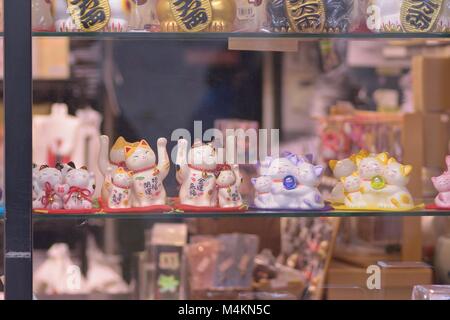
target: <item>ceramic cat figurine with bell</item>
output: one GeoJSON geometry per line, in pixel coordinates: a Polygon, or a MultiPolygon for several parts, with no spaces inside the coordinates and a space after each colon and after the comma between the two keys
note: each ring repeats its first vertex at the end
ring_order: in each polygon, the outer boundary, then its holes
{"type": "Polygon", "coordinates": [[[191,1],[185,0],[157,0],[156,9],[157,14],[160,24],[162,32],[197,32],[201,31],[216,32],[231,32],[236,15],[236,5],[234,0],[197,0],[194,7],[191,1]]]}
{"type": "Polygon", "coordinates": [[[66,170],[63,178],[63,184],[57,188],[57,192],[63,199],[64,205],[64,209],[71,210],[81,210],[92,209],[93,205],[93,195],[95,191],[95,177],[94,173],[88,171],[87,167],[83,166],[79,168],[76,168],[73,162],[69,162],[66,166],[66,170]]]}
{"type": "Polygon", "coordinates": [[[239,165],[236,164],[232,166],[225,164],[218,168],[219,173],[216,181],[216,185],[218,193],[218,203],[219,207],[224,208],[237,208],[243,206],[242,197],[239,190],[242,180],[239,170],[239,165]]]}
{"type": "Polygon", "coordinates": [[[98,167],[104,178],[104,181],[102,191],[102,198],[104,203],[108,203],[109,199],[109,191],[112,181],[111,174],[115,172],[118,168],[122,168],[126,171],[129,171],[126,166],[125,159],[126,159],[125,152],[125,147],[131,147],[136,146],[140,143],[137,142],[133,143],[128,142],[122,137],[118,137],[111,149],[109,149],[109,137],[103,134],[100,138],[100,147],[98,161],[98,167]]]}
{"type": "Polygon", "coordinates": [[[439,192],[435,199],[435,205],[439,208],[443,208],[445,209],[450,208],[450,156],[447,156],[445,160],[447,168],[447,170],[443,172],[440,176],[431,178],[432,182],[436,190],[439,192]]]}
{"type": "Polygon", "coordinates": [[[286,153],[284,157],[276,158],[268,157],[261,163],[260,168],[261,176],[252,180],[256,191],[254,203],[256,207],[270,209],[291,209],[312,210],[323,209],[325,205],[321,194],[317,188],[324,170],[323,166],[317,166],[312,164],[312,156],[308,155],[303,157],[290,153],[286,153]]]}
{"type": "Polygon", "coordinates": [[[133,179],[132,190],[132,207],[147,207],[157,205],[166,205],[166,192],[163,183],[169,172],[170,166],[170,162],[166,147],[168,141],[164,138],[159,138],[157,142],[158,163],[154,152],[150,146],[145,140],[141,140],[137,145],[127,146],[124,147],[125,153],[125,162],[126,166],[131,173],[133,179]]]}
{"type": "Polygon", "coordinates": [[[402,210],[409,210],[415,207],[411,195],[407,188],[409,180],[409,176],[412,171],[411,166],[398,163],[395,158],[389,158],[388,153],[372,154],[361,152],[357,155],[351,156],[355,160],[356,166],[356,170],[350,174],[344,177],[339,177],[343,186],[345,198],[344,203],[347,208],[359,209],[402,210]]]}
{"type": "Polygon", "coordinates": [[[179,184],[181,185],[179,195],[180,204],[201,207],[216,207],[217,203],[216,182],[217,158],[216,150],[211,143],[203,143],[199,140],[196,140],[188,152],[188,141],[184,139],[178,140],[176,165],[177,169],[176,177],[179,184]]]}
{"type": "Polygon", "coordinates": [[[33,205],[33,209],[44,209],[57,210],[63,208],[63,200],[60,194],[57,193],[57,189],[63,182],[63,176],[59,168],[52,168],[46,165],[41,165],[38,170],[36,165],[33,169],[33,192],[34,196],[33,205]]]}
{"type": "Polygon", "coordinates": [[[127,171],[123,168],[119,166],[111,175],[111,182],[108,186],[109,197],[108,198],[108,208],[117,209],[123,209],[131,207],[131,189],[133,178],[131,172],[127,171]]]}

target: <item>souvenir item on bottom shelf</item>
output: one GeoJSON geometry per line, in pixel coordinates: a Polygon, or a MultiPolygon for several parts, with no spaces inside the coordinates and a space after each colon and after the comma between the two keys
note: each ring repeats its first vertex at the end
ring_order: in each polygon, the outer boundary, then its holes
{"type": "MultiPolygon", "coordinates": [[[[398,211],[415,209],[415,206],[412,197],[407,188],[412,167],[398,163],[395,158],[389,158],[388,153],[370,154],[363,151],[357,155],[353,155],[351,158],[355,159],[356,166],[356,170],[346,176],[336,175],[341,181],[345,196],[344,205],[335,205],[336,209],[388,210],[398,211]]],[[[332,161],[329,165],[333,166],[336,162],[332,161]]]]}
{"type": "Polygon", "coordinates": [[[118,167],[111,176],[111,182],[107,188],[109,193],[108,206],[110,208],[122,209],[123,208],[131,208],[131,203],[130,198],[131,194],[132,176],[131,172],[127,171],[124,168],[118,167]]]}
{"type": "Polygon", "coordinates": [[[52,11],[51,4],[49,0],[32,0],[31,4],[32,6],[32,30],[36,32],[49,32],[54,31],[54,23],[52,15],[52,11]]]}
{"type": "Polygon", "coordinates": [[[33,209],[48,209],[55,210],[63,208],[63,200],[61,195],[57,193],[57,189],[63,182],[63,176],[60,170],[56,168],[52,168],[46,165],[41,165],[38,170],[36,166],[33,170],[33,209]]]}
{"type": "Polygon", "coordinates": [[[141,140],[138,145],[129,146],[125,146],[126,166],[131,172],[133,178],[132,193],[132,207],[143,207],[160,206],[166,204],[166,192],[163,183],[169,172],[170,167],[170,163],[166,147],[167,141],[165,138],[159,138],[157,142],[158,160],[156,164],[156,157],[153,150],[145,140],[141,140]]]}
{"type": "Polygon", "coordinates": [[[161,26],[161,31],[166,32],[197,32],[201,31],[218,32],[228,32],[232,31],[233,24],[236,14],[236,6],[234,0],[197,0],[195,6],[191,6],[191,1],[185,0],[173,1],[175,0],[157,0],[157,5],[156,9],[158,18],[161,26]]]}
{"type": "Polygon", "coordinates": [[[255,201],[256,208],[273,209],[289,209],[312,210],[324,210],[326,207],[321,194],[317,188],[324,170],[322,166],[312,165],[312,155],[302,156],[298,156],[288,152],[284,157],[278,158],[267,157],[260,165],[260,172],[261,176],[252,180],[256,190],[255,201]]]}
{"type": "Polygon", "coordinates": [[[407,32],[411,33],[420,32],[448,32],[450,28],[450,17],[449,19],[450,9],[449,0],[424,0],[420,1],[408,0],[395,1],[387,0],[371,0],[371,6],[372,10],[369,13],[369,19],[375,21],[369,26],[373,31],[382,32],[407,32]]]}
{"type": "Polygon", "coordinates": [[[438,192],[438,194],[435,198],[434,205],[428,205],[427,208],[433,209],[437,208],[438,209],[450,209],[450,156],[447,156],[445,160],[446,162],[447,170],[443,172],[440,176],[434,177],[431,178],[433,184],[435,188],[438,192]]]}
{"type": "Polygon", "coordinates": [[[218,190],[218,201],[219,207],[224,208],[238,208],[243,206],[243,201],[239,189],[242,179],[239,172],[239,165],[235,164],[232,168],[230,165],[223,165],[218,168],[219,173],[216,181],[216,185],[218,190]]]}
{"type": "Polygon", "coordinates": [[[85,166],[77,169],[71,161],[68,165],[70,167],[64,177],[64,184],[58,187],[57,193],[62,196],[64,204],[64,209],[71,210],[77,210],[92,209],[93,205],[93,196],[95,189],[95,176],[93,172],[89,172],[85,166]]]}

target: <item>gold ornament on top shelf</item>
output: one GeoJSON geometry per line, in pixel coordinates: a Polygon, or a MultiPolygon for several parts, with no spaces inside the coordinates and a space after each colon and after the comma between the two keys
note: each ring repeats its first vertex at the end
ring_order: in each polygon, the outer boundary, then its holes
{"type": "Polygon", "coordinates": [[[108,23],[111,15],[111,11],[110,6],[108,0],[67,0],[68,10],[75,24],[79,30],[86,32],[93,32],[98,31],[104,28],[108,23]]]}
{"type": "Polygon", "coordinates": [[[231,32],[236,13],[236,5],[234,0],[158,0],[156,9],[162,32],[199,32],[203,31],[218,32],[231,32]]]}
{"type": "Polygon", "coordinates": [[[444,0],[403,0],[401,7],[400,20],[403,28],[405,32],[428,32],[433,31],[436,24],[440,17],[440,15],[444,5],[444,0]]]}
{"type": "Polygon", "coordinates": [[[325,26],[326,21],[326,17],[325,8],[323,0],[286,0],[286,11],[290,24],[290,25],[294,32],[308,32],[319,33],[323,31],[325,26]]]}

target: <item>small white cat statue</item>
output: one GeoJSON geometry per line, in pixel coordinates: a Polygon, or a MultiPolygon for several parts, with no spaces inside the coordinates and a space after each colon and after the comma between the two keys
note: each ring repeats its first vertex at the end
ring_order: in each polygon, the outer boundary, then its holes
{"type": "Polygon", "coordinates": [[[271,192],[272,186],[272,178],[268,176],[261,176],[257,178],[252,178],[251,181],[254,186],[255,190],[255,194],[254,203],[256,207],[268,209],[272,208],[276,208],[276,205],[273,199],[273,196],[271,192]]]}
{"type": "Polygon", "coordinates": [[[126,166],[132,173],[133,178],[132,193],[132,207],[146,207],[156,205],[166,205],[166,192],[163,183],[169,172],[170,167],[170,163],[166,147],[168,141],[164,138],[159,138],[157,142],[158,158],[158,164],[156,164],[156,157],[154,152],[145,140],[141,140],[138,145],[125,146],[126,160],[126,166]]]}
{"type": "Polygon", "coordinates": [[[226,164],[219,167],[218,169],[220,173],[219,174],[216,181],[216,185],[218,190],[218,201],[219,207],[224,208],[232,208],[241,207],[243,204],[242,197],[239,190],[242,180],[239,170],[239,165],[236,164],[232,166],[226,164]]]}
{"type": "Polygon", "coordinates": [[[72,169],[68,169],[64,177],[64,184],[57,188],[57,192],[63,197],[64,205],[64,209],[73,210],[92,209],[92,199],[95,189],[95,176],[93,172],[89,172],[85,166],[83,166],[77,169],[73,163],[74,162],[70,162],[66,165],[72,169]]]}
{"type": "Polygon", "coordinates": [[[180,204],[187,205],[205,207],[213,207],[217,206],[216,182],[217,158],[216,148],[210,143],[203,144],[199,139],[195,141],[191,149],[187,153],[188,142],[184,139],[178,140],[177,159],[176,161],[177,169],[176,177],[181,186],[179,194],[180,204]]]}
{"type": "Polygon", "coordinates": [[[109,194],[108,205],[109,208],[118,209],[131,208],[131,201],[130,197],[131,193],[131,189],[133,178],[131,172],[127,171],[124,168],[120,167],[112,174],[111,184],[109,184],[108,189],[109,194]]]}
{"type": "Polygon", "coordinates": [[[57,192],[58,186],[63,182],[63,178],[60,170],[56,168],[52,168],[46,165],[42,165],[39,169],[33,168],[33,192],[35,198],[33,202],[33,209],[50,209],[55,210],[63,208],[63,201],[61,197],[57,192]]]}
{"type": "Polygon", "coordinates": [[[408,165],[403,165],[397,162],[395,158],[390,158],[386,167],[385,166],[384,175],[387,185],[383,190],[384,195],[385,193],[385,201],[379,204],[381,208],[404,209],[410,209],[414,207],[414,204],[412,196],[406,187],[409,181],[409,176],[412,171],[412,166],[408,165]]]}

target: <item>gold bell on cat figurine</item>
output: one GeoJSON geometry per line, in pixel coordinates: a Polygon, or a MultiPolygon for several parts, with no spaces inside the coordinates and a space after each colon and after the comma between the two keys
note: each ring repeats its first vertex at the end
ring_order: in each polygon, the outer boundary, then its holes
{"type": "Polygon", "coordinates": [[[232,27],[236,16],[236,5],[234,0],[157,0],[156,12],[161,26],[161,31],[166,32],[198,32],[202,31],[211,32],[228,32],[232,31],[232,27]]]}

